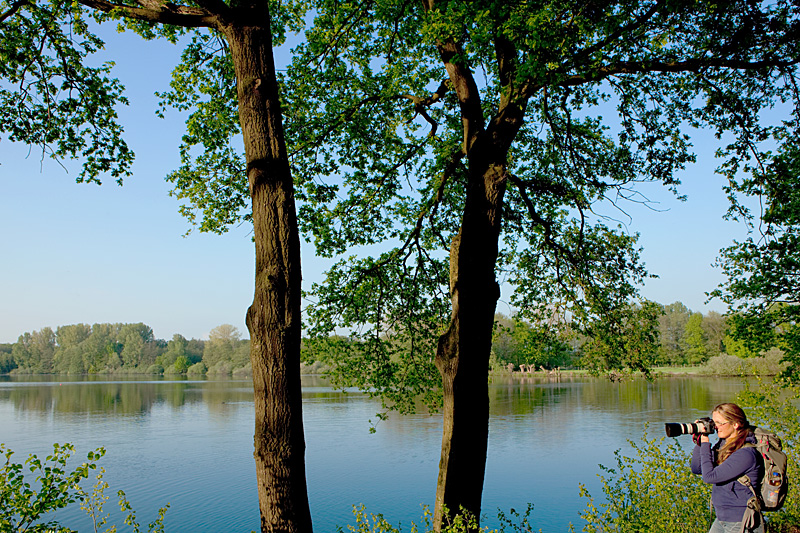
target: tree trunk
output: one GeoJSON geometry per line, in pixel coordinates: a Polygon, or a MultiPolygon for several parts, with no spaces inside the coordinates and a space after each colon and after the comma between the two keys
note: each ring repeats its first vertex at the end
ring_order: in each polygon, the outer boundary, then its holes
{"type": "Polygon", "coordinates": [[[223,29],[229,42],[236,72],[239,107],[252,203],[256,261],[254,301],[247,313],[255,400],[255,457],[262,533],[273,532],[311,533],[312,529],[305,473],[300,374],[301,313],[300,308],[301,273],[300,246],[291,173],[287,157],[273,56],[268,11],[265,7],[247,12],[246,19],[223,29]]]}
{"type": "Polygon", "coordinates": [[[445,519],[465,511],[479,519],[487,451],[489,415],[488,384],[488,368],[494,315],[499,294],[499,286],[495,278],[495,263],[497,258],[503,196],[505,191],[505,169],[503,164],[478,160],[473,154],[488,153],[487,146],[479,141],[470,150],[469,160],[470,174],[465,207],[460,232],[451,247],[451,286],[452,312],[450,325],[446,333],[440,337],[435,363],[442,375],[444,402],[443,410],[444,426],[434,520],[435,531],[441,531],[445,519]]]}

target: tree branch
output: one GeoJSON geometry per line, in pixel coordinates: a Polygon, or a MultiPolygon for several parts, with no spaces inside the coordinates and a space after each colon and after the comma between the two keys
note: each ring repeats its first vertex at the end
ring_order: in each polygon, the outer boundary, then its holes
{"type": "MultiPolygon", "coordinates": [[[[779,68],[791,67],[800,63],[800,59],[789,61],[771,61],[767,60],[754,62],[739,60],[710,58],[706,58],[681,61],[625,61],[598,68],[586,74],[569,76],[555,83],[556,86],[565,87],[577,86],[593,82],[598,82],[613,76],[623,74],[660,73],[699,72],[704,69],[711,68],[725,68],[733,70],[755,70],[768,67],[779,68]]],[[[539,90],[545,87],[545,84],[529,84],[524,87],[523,93],[526,97],[530,97],[539,90]]]]}
{"type": "Polygon", "coordinates": [[[218,15],[226,19],[230,14],[232,10],[230,6],[226,4],[223,0],[195,0],[196,4],[210,13],[218,15]]]}
{"type": "Polygon", "coordinates": [[[18,0],[12,4],[8,10],[0,15],[0,22],[4,22],[4,21],[12,16],[24,5],[28,4],[28,0],[18,0]]]}
{"type": "Polygon", "coordinates": [[[84,6],[108,13],[115,13],[125,17],[147,22],[167,24],[184,27],[216,27],[219,23],[219,15],[206,10],[173,4],[168,2],[162,3],[153,2],[151,7],[137,7],[128,5],[111,3],[105,0],[77,0],[84,6]]]}
{"type": "Polygon", "coordinates": [[[426,108],[439,101],[448,90],[448,84],[449,80],[443,80],[440,85],[434,93],[428,97],[422,98],[408,94],[399,95],[398,97],[405,98],[411,100],[414,105],[415,112],[420,115],[430,124],[432,128],[428,136],[433,138],[438,128],[438,124],[427,112],[426,108]]]}
{"type": "Polygon", "coordinates": [[[650,9],[627,25],[623,25],[609,35],[604,39],[576,54],[579,62],[589,57],[593,54],[609,45],[624,35],[629,34],[643,25],[657,13],[660,5],[657,0],[650,9]]]}

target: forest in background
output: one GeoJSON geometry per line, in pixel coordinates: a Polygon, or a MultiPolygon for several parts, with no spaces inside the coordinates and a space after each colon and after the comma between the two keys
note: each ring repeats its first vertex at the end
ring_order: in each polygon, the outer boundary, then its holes
{"type": "MultiPolygon", "coordinates": [[[[210,330],[208,340],[188,339],[176,333],[170,341],[155,338],[152,328],[143,323],[129,324],[79,324],[62,326],[23,333],[16,343],[0,344],[0,374],[74,374],[231,375],[243,377],[250,375],[249,343],[233,325],[224,324],[210,330]]],[[[657,366],[695,366],[725,355],[743,359],[758,356],[732,336],[726,317],[714,311],[704,314],[692,311],[680,302],[659,306],[651,360],[657,366]]],[[[526,369],[582,368],[588,339],[585,335],[572,331],[568,322],[540,328],[520,318],[497,314],[492,350],[492,364],[495,369],[526,369]]],[[[323,372],[335,359],[336,353],[321,353],[318,343],[304,342],[303,365],[305,372],[323,372]]],[[[337,343],[326,343],[322,350],[332,350],[337,343]]],[[[338,344],[352,342],[345,338],[338,338],[338,344]]]]}

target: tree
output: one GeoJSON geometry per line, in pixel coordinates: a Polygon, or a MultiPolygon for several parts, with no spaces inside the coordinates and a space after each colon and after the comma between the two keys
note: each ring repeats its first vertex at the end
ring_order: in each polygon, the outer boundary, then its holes
{"type": "Polygon", "coordinates": [[[533,325],[518,317],[510,319],[501,314],[497,314],[495,318],[495,330],[492,342],[492,350],[500,360],[516,365],[525,364],[537,367],[552,368],[568,365],[573,354],[566,342],[567,330],[566,325],[557,320],[533,325]]]}
{"type": "MultiPolygon", "coordinates": [[[[317,302],[310,310],[313,331],[326,336],[342,326],[367,349],[346,361],[360,367],[353,384],[394,395],[436,385],[426,369],[435,364],[443,393],[444,429],[436,503],[436,527],[440,529],[445,508],[479,515],[488,435],[487,372],[500,275],[517,291],[510,300],[534,323],[555,309],[588,331],[623,330],[625,322],[604,328],[602,317],[624,318],[646,273],[639,261],[636,237],[615,226],[614,218],[625,216],[623,201],[648,202],[635,186],[640,181],[660,182],[674,191],[677,172],[694,160],[687,130],[705,126],[730,143],[719,150],[726,173],[743,164],[750,148],[766,138],[751,135],[767,107],[790,98],[796,82],[798,6],[786,0],[714,3],[701,0],[630,2],[587,1],[474,3],[442,0],[357,2],[319,0],[315,20],[286,75],[287,124],[301,200],[301,223],[314,237],[319,254],[335,257],[354,247],[365,255],[340,259],[315,291],[317,302]],[[398,359],[382,340],[387,330],[406,332],[414,348],[398,359]]],[[[638,368],[649,361],[643,352],[617,352],[625,346],[615,343],[611,365],[638,368]]]]}
{"type": "Polygon", "coordinates": [[[83,359],[83,367],[86,372],[92,373],[99,372],[107,368],[110,358],[113,360],[112,355],[117,355],[117,332],[118,328],[114,324],[103,323],[91,325],[91,334],[80,344],[81,352],[83,359]]]}
{"type": "Polygon", "coordinates": [[[123,363],[127,368],[134,368],[139,366],[143,360],[143,356],[145,343],[141,336],[134,333],[129,333],[124,339],[124,345],[120,356],[123,363]]]}
{"type": "Polygon", "coordinates": [[[711,310],[703,319],[702,325],[707,341],[707,351],[710,357],[716,356],[725,351],[724,340],[727,330],[725,317],[719,313],[711,310]]]}
{"type": "Polygon", "coordinates": [[[668,364],[682,364],[686,363],[686,352],[687,348],[686,337],[686,332],[687,324],[692,313],[682,302],[675,302],[664,306],[664,311],[659,320],[660,342],[661,342],[660,355],[662,361],[668,364]]]}
{"type": "Polygon", "coordinates": [[[582,347],[584,365],[592,369],[613,370],[626,367],[622,360],[633,361],[629,366],[646,370],[654,363],[659,340],[658,320],[663,312],[658,304],[644,300],[641,304],[631,305],[628,309],[618,308],[614,310],[614,315],[606,316],[595,324],[589,332],[590,338],[582,347]]]}
{"type": "Polygon", "coordinates": [[[156,363],[160,365],[165,369],[174,365],[175,362],[180,358],[188,359],[186,356],[186,349],[189,341],[181,335],[176,333],[168,343],[167,347],[167,351],[162,354],[157,358],[156,363]]]}
{"type": "MultiPolygon", "coordinates": [[[[256,406],[255,452],[262,531],[311,531],[311,521],[306,491],[300,384],[300,254],[293,185],[285,144],[272,47],[281,42],[285,27],[302,24],[302,14],[292,2],[271,4],[266,0],[249,0],[227,3],[222,0],[199,0],[182,5],[168,2],[87,0],[49,2],[0,0],[0,130],[12,141],[40,147],[45,156],[82,159],[77,181],[98,182],[106,174],[120,182],[129,175],[133,154],[125,143],[114,106],[126,102],[119,82],[110,76],[111,64],[92,66],[91,55],[104,44],[92,31],[92,21],[103,23],[113,20],[145,37],[187,42],[182,63],[175,70],[174,92],[164,94],[165,104],[195,110],[189,118],[182,157],[184,164],[172,177],[187,186],[216,190],[230,186],[247,195],[254,229],[256,267],[254,300],[247,313],[256,406]],[[218,134],[227,127],[244,146],[244,157],[235,156],[218,134]],[[200,98],[185,96],[197,89],[200,98]],[[203,145],[199,152],[189,146],[203,145]],[[216,51],[223,60],[213,60],[216,51]]],[[[240,206],[232,205],[228,211],[235,213],[240,206]]]]}
{"type": "Polygon", "coordinates": [[[53,371],[54,357],[56,349],[56,334],[48,326],[39,331],[34,331],[30,333],[25,333],[19,337],[17,342],[12,349],[12,355],[15,360],[29,372],[38,373],[49,373],[53,371]]]}
{"type": "Polygon", "coordinates": [[[697,364],[705,362],[708,358],[708,339],[702,325],[704,318],[701,313],[692,313],[686,323],[685,340],[687,347],[687,355],[686,362],[689,364],[697,364]]]}
{"type": "Polygon", "coordinates": [[[223,324],[212,329],[209,333],[209,340],[204,350],[203,359],[206,365],[210,368],[220,361],[231,361],[236,347],[240,338],[240,334],[237,328],[229,324],[223,324]]]}
{"type": "MultiPolygon", "coordinates": [[[[745,222],[749,234],[747,238],[722,250],[718,263],[728,279],[711,294],[728,304],[731,344],[740,351],[757,354],[776,347],[784,351],[784,361],[790,363],[786,373],[795,380],[800,373],[800,304],[800,194],[797,185],[800,168],[800,146],[797,139],[800,132],[800,116],[796,109],[781,127],[765,131],[758,125],[754,125],[755,133],[789,141],[777,153],[758,151],[753,152],[754,165],[751,177],[732,176],[729,189],[731,207],[728,217],[745,222]],[[761,210],[754,213],[747,205],[753,199],[757,199],[761,210]]],[[[800,98],[795,92],[795,101],[800,98]]]]}

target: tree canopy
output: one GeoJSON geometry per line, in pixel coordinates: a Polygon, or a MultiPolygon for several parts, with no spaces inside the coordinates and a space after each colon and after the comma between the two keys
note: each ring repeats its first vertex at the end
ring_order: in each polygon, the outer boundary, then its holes
{"type": "Polygon", "coordinates": [[[732,334],[749,350],[758,353],[778,346],[784,353],[784,359],[790,364],[787,374],[796,380],[800,368],[800,331],[797,326],[800,315],[800,216],[800,195],[797,185],[800,174],[798,138],[800,132],[797,111],[785,123],[784,135],[789,143],[775,153],[758,153],[752,178],[731,181],[730,191],[732,201],[731,216],[745,222],[749,230],[747,238],[722,250],[719,263],[728,280],[711,294],[720,298],[729,305],[732,334]],[[754,212],[748,206],[748,200],[758,199],[759,211],[754,212]]]}

